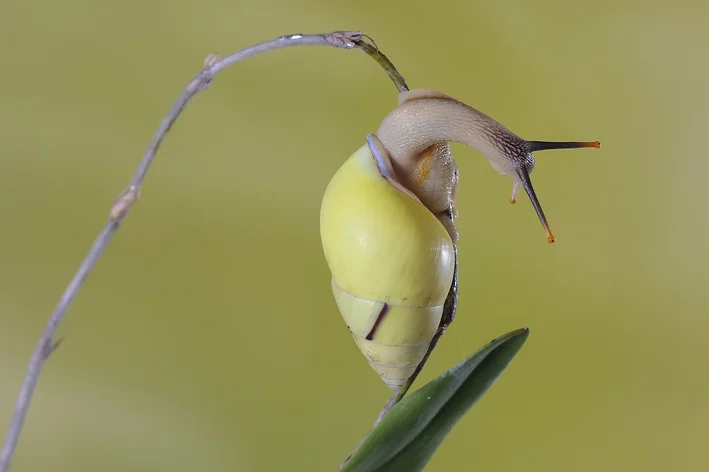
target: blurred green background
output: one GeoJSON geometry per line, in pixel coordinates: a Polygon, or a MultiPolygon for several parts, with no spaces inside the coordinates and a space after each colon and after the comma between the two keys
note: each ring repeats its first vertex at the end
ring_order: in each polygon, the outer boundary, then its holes
{"type": "MultiPolygon", "coordinates": [[[[126,185],[163,115],[209,53],[227,54],[248,45],[288,33],[360,29],[371,35],[414,87],[433,87],[483,110],[525,138],[541,140],[601,140],[602,150],[539,152],[533,179],[558,241],[550,246],[526,197],[509,206],[510,180],[497,175],[478,153],[454,144],[461,177],[459,198],[460,303],[457,318],[426,367],[417,386],[434,377],[495,336],[528,325],[532,336],[507,373],[453,431],[427,470],[642,471],[703,471],[709,469],[709,382],[707,371],[709,205],[706,196],[709,77],[707,3],[685,2],[602,1],[593,3],[412,1],[406,3],[301,1],[97,2],[82,0],[24,2],[7,0],[0,5],[0,435],[4,435],[31,350],[51,310],[107,216],[108,206],[126,185]]],[[[323,48],[299,48],[268,53],[231,67],[189,106],[167,139],[146,182],[141,199],[81,292],[60,332],[67,338],[43,373],[14,465],[14,471],[212,471],[333,470],[367,431],[389,392],[355,347],[332,299],[318,228],[320,199],[332,174],[396,104],[396,90],[376,64],[363,53],[323,48]]]]}

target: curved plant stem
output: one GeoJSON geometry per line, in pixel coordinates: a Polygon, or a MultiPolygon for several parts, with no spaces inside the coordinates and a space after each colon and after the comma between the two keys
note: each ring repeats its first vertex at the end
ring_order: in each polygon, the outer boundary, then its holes
{"type": "Polygon", "coordinates": [[[389,60],[378,49],[371,39],[362,33],[354,31],[310,35],[294,34],[281,37],[251,46],[221,59],[211,54],[205,61],[205,68],[190,81],[163,119],[126,190],[121,194],[111,207],[108,220],[61,297],[50,317],[31,356],[12,419],[0,456],[0,472],[7,472],[10,466],[42,367],[61,341],[55,339],[57,329],[86,278],[97,262],[132,207],[138,200],[143,182],[155,158],[162,141],[185,107],[196,94],[207,88],[218,72],[235,63],[260,53],[288,47],[303,46],[327,46],[344,49],[359,49],[371,56],[381,65],[395,84],[399,91],[408,90],[404,79],[389,60]]]}

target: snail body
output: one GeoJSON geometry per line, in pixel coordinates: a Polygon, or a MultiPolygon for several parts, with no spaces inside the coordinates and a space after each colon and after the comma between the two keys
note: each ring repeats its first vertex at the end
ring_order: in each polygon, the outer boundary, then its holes
{"type": "Polygon", "coordinates": [[[551,243],[554,239],[529,178],[534,166],[533,150],[601,146],[596,142],[565,142],[559,143],[524,140],[487,115],[453,98],[436,91],[421,89],[400,93],[398,107],[385,117],[375,135],[367,135],[367,142],[346,161],[328,184],[321,207],[321,237],[324,251],[332,276],[332,288],[337,305],[355,341],[371,365],[389,387],[395,390],[408,386],[422,366],[436,341],[453,319],[457,294],[457,240],[455,200],[458,186],[458,169],[450,152],[448,142],[458,142],[471,146],[483,154],[497,172],[513,179],[512,203],[520,186],[526,190],[551,243]]]}

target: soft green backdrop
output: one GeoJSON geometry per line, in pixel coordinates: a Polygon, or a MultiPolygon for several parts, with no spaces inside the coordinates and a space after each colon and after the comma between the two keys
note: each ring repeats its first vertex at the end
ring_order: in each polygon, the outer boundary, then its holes
{"type": "MultiPolygon", "coordinates": [[[[709,60],[708,3],[693,2],[604,1],[571,5],[562,1],[436,2],[212,1],[181,3],[169,1],[4,0],[0,5],[0,436],[4,434],[29,354],[51,309],[107,216],[108,207],[128,181],[162,116],[209,52],[224,54],[286,33],[362,29],[372,36],[414,87],[434,87],[487,112],[527,139],[602,141],[603,149],[541,152],[533,179],[558,241],[550,246],[526,197],[509,206],[510,180],[497,175],[480,155],[462,146],[454,147],[460,169],[460,303],[457,319],[423,372],[422,381],[429,380],[495,336],[525,325],[533,329],[528,343],[499,382],[454,430],[428,467],[430,471],[700,471],[709,470],[709,385],[708,204],[709,60]]],[[[395,88],[374,62],[361,53],[316,48],[271,52],[232,67],[190,105],[170,134],[145,185],[143,196],[83,289],[61,331],[66,340],[44,371],[15,462],[15,471],[325,471],[332,470],[366,432],[389,393],[353,344],[332,300],[318,229],[319,203],[330,176],[396,104],[395,88]]]]}

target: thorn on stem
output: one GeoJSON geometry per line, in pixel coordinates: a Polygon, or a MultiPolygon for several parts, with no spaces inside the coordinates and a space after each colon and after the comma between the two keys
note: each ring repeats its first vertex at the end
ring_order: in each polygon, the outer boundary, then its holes
{"type": "Polygon", "coordinates": [[[136,203],[140,196],[140,187],[131,185],[118,197],[112,206],[110,212],[110,218],[114,221],[119,221],[123,219],[132,206],[136,203]]]}
{"type": "Polygon", "coordinates": [[[206,68],[211,67],[217,63],[221,58],[220,56],[216,54],[211,53],[205,58],[204,63],[204,67],[206,68]]]}

